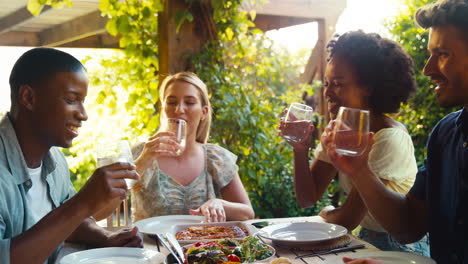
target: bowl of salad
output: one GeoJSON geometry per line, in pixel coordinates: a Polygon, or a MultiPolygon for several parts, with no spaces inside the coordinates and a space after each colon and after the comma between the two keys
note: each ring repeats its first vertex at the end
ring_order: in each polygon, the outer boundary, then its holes
{"type": "MultiPolygon", "coordinates": [[[[260,262],[266,262],[275,256],[275,249],[269,245],[262,242],[258,237],[248,236],[242,239],[227,238],[214,241],[204,242],[198,242],[194,244],[183,247],[186,261],[184,262],[187,264],[234,264],[260,262]]],[[[166,262],[168,264],[177,263],[173,257],[169,255],[166,262]]]]}

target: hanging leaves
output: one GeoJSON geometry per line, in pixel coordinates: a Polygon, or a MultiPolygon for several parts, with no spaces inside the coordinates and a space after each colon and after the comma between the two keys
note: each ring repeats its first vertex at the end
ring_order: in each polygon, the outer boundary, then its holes
{"type": "Polygon", "coordinates": [[[28,0],[27,7],[28,11],[35,16],[38,16],[44,7],[44,6],[48,5],[53,7],[56,8],[61,8],[66,6],[71,8],[72,4],[71,0],[28,0]]]}
{"type": "Polygon", "coordinates": [[[185,21],[192,22],[193,20],[193,15],[189,12],[185,10],[184,11],[180,10],[179,10],[177,11],[176,12],[174,18],[176,26],[176,33],[179,33],[181,27],[185,21]]]}

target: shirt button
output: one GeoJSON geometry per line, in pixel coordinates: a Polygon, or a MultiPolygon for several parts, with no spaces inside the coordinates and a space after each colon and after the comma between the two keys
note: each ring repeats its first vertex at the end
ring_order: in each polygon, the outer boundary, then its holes
{"type": "Polygon", "coordinates": [[[467,147],[467,142],[464,142],[463,145],[463,147],[467,147]]]}
{"type": "Polygon", "coordinates": [[[31,180],[27,180],[29,181],[25,181],[27,182],[25,183],[27,187],[31,187],[32,183],[31,180]]]}

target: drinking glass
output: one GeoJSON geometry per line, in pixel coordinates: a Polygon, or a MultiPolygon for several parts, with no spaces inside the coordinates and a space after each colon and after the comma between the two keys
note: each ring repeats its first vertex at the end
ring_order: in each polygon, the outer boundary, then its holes
{"type": "MultiPolygon", "coordinates": [[[[179,144],[181,148],[177,149],[171,155],[178,156],[184,151],[186,144],[187,129],[187,125],[186,121],[182,119],[171,118],[167,118],[163,120],[161,126],[160,131],[165,132],[172,132],[175,136],[164,136],[160,138],[164,139],[165,138],[173,140],[179,144]]],[[[172,151],[172,148],[167,144],[161,143],[158,150],[165,151],[172,151]]]]}
{"type": "MultiPolygon", "coordinates": [[[[103,143],[99,143],[97,147],[97,166],[100,167],[109,165],[118,162],[128,162],[133,163],[133,158],[131,150],[129,144],[127,140],[118,140],[120,141],[107,142],[103,143]]],[[[125,178],[125,181],[128,189],[131,189],[136,182],[137,181],[133,179],[129,179],[125,178]]]]}
{"type": "Polygon", "coordinates": [[[349,156],[359,156],[364,152],[368,144],[369,124],[369,112],[370,111],[346,107],[340,107],[337,117],[334,129],[334,142],[337,153],[349,156]]]}
{"type": "Polygon", "coordinates": [[[282,131],[282,135],[285,140],[289,142],[300,142],[304,140],[308,135],[310,131],[310,127],[312,120],[313,114],[313,110],[310,106],[298,103],[292,103],[289,108],[284,119],[284,126],[282,131]]]}

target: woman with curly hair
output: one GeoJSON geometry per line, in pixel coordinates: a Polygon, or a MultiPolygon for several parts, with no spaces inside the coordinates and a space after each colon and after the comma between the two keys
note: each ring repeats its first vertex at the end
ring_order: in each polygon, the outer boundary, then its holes
{"type": "MultiPolygon", "coordinates": [[[[369,165],[387,188],[396,192],[406,194],[414,183],[417,170],[412,140],[405,127],[400,123],[391,118],[389,114],[397,112],[401,103],[405,102],[416,89],[412,60],[399,44],[373,33],[367,34],[359,30],[346,33],[331,41],[327,46],[329,54],[324,83],[325,88],[324,95],[327,101],[329,114],[332,119],[336,118],[340,106],[370,110],[370,129],[375,135],[375,141],[369,155],[369,165]]],[[[338,224],[352,230],[359,225],[361,226],[359,237],[383,250],[411,251],[425,255],[429,254],[427,238],[413,244],[401,245],[389,235],[369,213],[364,202],[348,177],[335,168],[321,145],[315,149],[315,159],[309,168],[309,150],[311,141],[309,137],[300,143],[290,143],[294,150],[294,175],[296,196],[301,207],[310,207],[318,201],[337,174],[342,188],[347,194],[347,198],[341,207],[326,206],[319,214],[326,222],[338,224]]]]}

